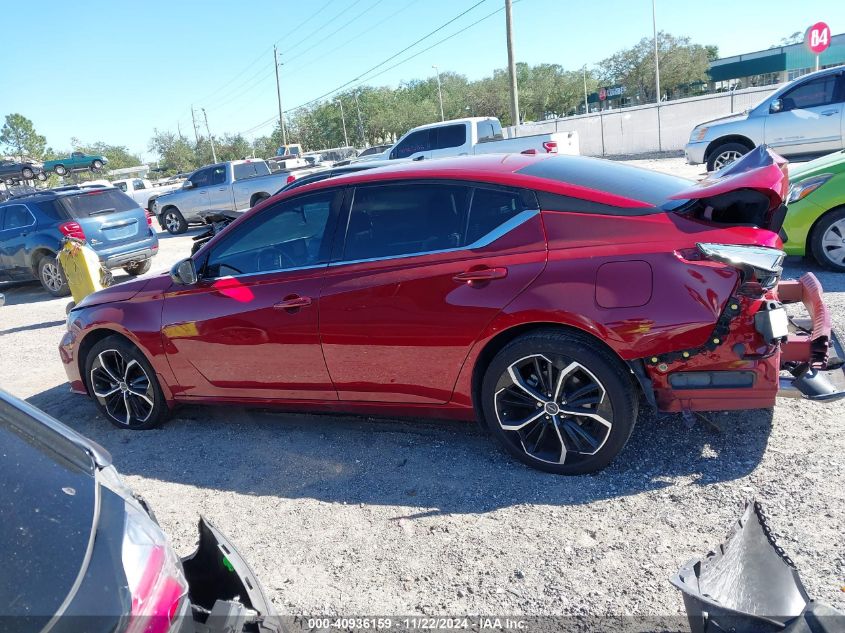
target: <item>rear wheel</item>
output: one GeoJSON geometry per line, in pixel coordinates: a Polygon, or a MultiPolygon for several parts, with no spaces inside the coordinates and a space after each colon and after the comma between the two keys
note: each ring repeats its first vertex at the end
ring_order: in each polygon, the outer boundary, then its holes
{"type": "Polygon", "coordinates": [[[825,267],[840,272],[845,272],[845,207],[830,211],[822,216],[812,231],[810,238],[810,248],[816,262],[825,267]]]}
{"type": "Polygon", "coordinates": [[[257,194],[252,198],[250,207],[253,207],[257,205],[270,197],[267,193],[260,193],[262,194],[257,194]]]}
{"type": "Polygon", "coordinates": [[[22,168],[22,175],[25,180],[31,180],[33,179],[35,175],[32,169],[28,168],[24,168],[23,170],[22,168]]]}
{"type": "Polygon", "coordinates": [[[175,235],[183,233],[188,229],[188,224],[185,220],[180,211],[174,207],[170,207],[164,211],[162,216],[164,227],[168,232],[175,235]]]}
{"type": "Polygon", "coordinates": [[[145,261],[131,265],[123,267],[123,270],[127,273],[132,276],[138,276],[146,273],[150,271],[152,260],[150,259],[145,260],[145,261]]]}
{"type": "Polygon", "coordinates": [[[121,337],[109,336],[93,346],[85,361],[85,376],[89,392],[100,410],[112,424],[120,428],[138,430],[151,429],[163,422],[168,412],[164,397],[154,371],[142,353],[133,345],[121,337]]]}
{"type": "Polygon", "coordinates": [[[52,255],[45,255],[39,260],[38,267],[38,278],[45,290],[55,297],[60,297],[70,295],[70,290],[65,275],[56,257],[52,255]]]}
{"type": "Polygon", "coordinates": [[[48,176],[44,171],[40,172],[36,175],[37,180],[38,180],[42,182],[46,181],[48,178],[48,176]]]}
{"type": "Polygon", "coordinates": [[[485,419],[492,433],[507,452],[529,466],[558,474],[582,474],[601,470],[622,450],[634,427],[637,413],[637,392],[620,361],[585,335],[574,332],[546,330],[522,336],[509,344],[497,354],[485,372],[482,387],[482,406],[485,419]]]}
{"type": "Polygon", "coordinates": [[[740,143],[730,142],[732,143],[725,143],[717,147],[710,155],[707,160],[707,167],[708,171],[715,171],[720,169],[737,160],[750,151],[750,148],[740,143]]]}
{"type": "Polygon", "coordinates": [[[54,168],[55,173],[58,175],[63,176],[67,174],[68,170],[62,165],[56,165],[54,168]]]}

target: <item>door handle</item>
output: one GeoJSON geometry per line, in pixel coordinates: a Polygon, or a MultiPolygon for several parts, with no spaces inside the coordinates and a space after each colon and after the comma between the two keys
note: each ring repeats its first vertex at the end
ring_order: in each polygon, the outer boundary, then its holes
{"type": "Polygon", "coordinates": [[[503,267],[496,267],[492,268],[482,268],[474,270],[470,270],[457,274],[453,278],[454,281],[463,283],[464,282],[470,284],[505,278],[507,275],[507,268],[503,267]]]}
{"type": "Polygon", "coordinates": [[[297,295],[291,295],[286,297],[281,301],[274,304],[273,308],[289,311],[294,311],[304,307],[310,306],[312,301],[310,297],[305,297],[297,295]]]}
{"type": "Polygon", "coordinates": [[[222,188],[218,188],[218,191],[226,191],[226,188],[224,187],[220,187],[222,188]]]}
{"type": "Polygon", "coordinates": [[[820,113],[824,116],[831,116],[838,113],[840,111],[838,110],[825,110],[820,113]]]}

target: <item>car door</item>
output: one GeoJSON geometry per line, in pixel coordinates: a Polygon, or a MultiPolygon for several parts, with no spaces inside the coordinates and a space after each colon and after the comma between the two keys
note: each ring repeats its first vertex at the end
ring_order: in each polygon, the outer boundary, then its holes
{"type": "Polygon", "coordinates": [[[413,132],[400,141],[394,149],[389,153],[389,159],[407,158],[411,159],[428,158],[431,150],[430,129],[426,129],[413,132]]]}
{"type": "Polygon", "coordinates": [[[8,276],[12,278],[28,278],[32,277],[26,251],[26,238],[36,227],[36,219],[26,206],[22,204],[12,204],[4,207],[2,221],[0,225],[0,258],[8,276]]]}
{"type": "Polygon", "coordinates": [[[196,217],[199,212],[209,208],[209,191],[211,187],[211,178],[212,168],[209,167],[196,171],[189,179],[193,186],[189,190],[189,195],[185,197],[184,203],[185,209],[180,209],[185,217],[196,217]]]}
{"type": "Polygon", "coordinates": [[[322,355],[318,333],[319,295],[329,257],[336,219],[343,195],[339,188],[286,199],[232,228],[197,259],[199,281],[191,287],[173,286],[165,295],[161,333],[169,352],[169,361],[180,385],[176,395],[252,399],[337,399],[322,355]]]}
{"type": "Polygon", "coordinates": [[[843,134],[842,126],[845,96],[843,90],[842,73],[819,76],[800,83],[784,93],[770,105],[770,113],[766,116],[764,132],[766,143],[781,154],[789,155],[832,152],[843,148],[843,134]]]}
{"type": "Polygon", "coordinates": [[[459,372],[471,346],[487,324],[543,270],[546,260],[546,245],[534,194],[526,191],[445,181],[419,181],[359,186],[347,198],[345,236],[328,269],[320,298],[320,333],[326,362],[340,400],[441,404],[449,401],[459,372]]]}
{"type": "Polygon", "coordinates": [[[226,184],[226,174],[227,166],[223,164],[211,166],[210,185],[208,188],[208,209],[217,210],[234,210],[234,204],[232,194],[232,187],[226,184]]]}
{"type": "Polygon", "coordinates": [[[461,155],[466,155],[468,152],[467,125],[463,123],[458,124],[447,125],[431,129],[431,150],[426,158],[434,158],[461,155]]]}

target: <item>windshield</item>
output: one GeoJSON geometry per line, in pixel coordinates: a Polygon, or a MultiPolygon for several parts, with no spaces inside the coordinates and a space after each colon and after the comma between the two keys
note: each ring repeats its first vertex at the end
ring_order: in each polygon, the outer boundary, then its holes
{"type": "Polygon", "coordinates": [[[63,197],[57,200],[57,204],[65,209],[74,219],[81,219],[98,215],[128,211],[139,208],[136,202],[122,192],[115,189],[104,189],[100,190],[89,191],[63,197]]]}

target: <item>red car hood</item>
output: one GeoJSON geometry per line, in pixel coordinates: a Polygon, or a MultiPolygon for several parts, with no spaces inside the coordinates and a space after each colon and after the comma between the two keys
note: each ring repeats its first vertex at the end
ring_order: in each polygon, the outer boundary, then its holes
{"type": "Polygon", "coordinates": [[[136,297],[139,293],[152,294],[164,291],[173,283],[168,273],[163,272],[120,283],[91,294],[84,298],[75,308],[83,308],[108,303],[128,300],[136,297]]]}

